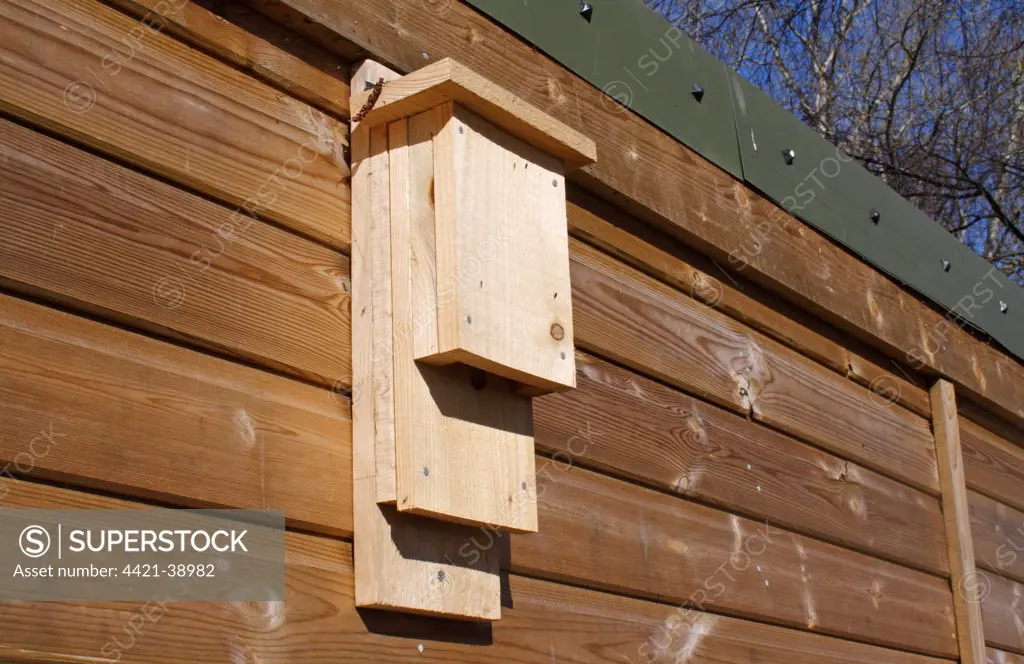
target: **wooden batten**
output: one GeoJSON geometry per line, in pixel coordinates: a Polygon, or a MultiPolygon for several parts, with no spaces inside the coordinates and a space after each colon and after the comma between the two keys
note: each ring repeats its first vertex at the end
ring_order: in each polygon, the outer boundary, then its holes
{"type": "Polygon", "coordinates": [[[353,314],[354,525],[358,605],[470,619],[493,620],[501,614],[495,553],[472,550],[472,536],[479,527],[518,533],[538,531],[531,396],[576,387],[565,189],[565,171],[592,158],[593,143],[454,62],[445,61],[403,78],[373,62],[358,66],[352,82],[353,212],[352,266],[353,314]]]}
{"type": "Polygon", "coordinates": [[[986,653],[981,608],[965,479],[954,386],[946,380],[939,380],[933,386],[930,393],[944,517],[949,557],[960,660],[964,664],[986,664],[986,653]]]}

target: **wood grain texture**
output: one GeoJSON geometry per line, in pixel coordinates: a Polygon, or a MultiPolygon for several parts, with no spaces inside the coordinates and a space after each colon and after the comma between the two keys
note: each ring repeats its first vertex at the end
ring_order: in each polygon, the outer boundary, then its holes
{"type": "Polygon", "coordinates": [[[960,440],[955,388],[948,380],[938,380],[930,390],[933,416],[933,426],[940,479],[942,507],[945,522],[957,631],[961,662],[965,664],[984,664],[986,657],[978,587],[968,581],[977,575],[960,440]]]}
{"type": "Polygon", "coordinates": [[[164,0],[113,0],[117,5],[141,19],[162,27],[168,33],[200,49],[217,56],[238,68],[248,72],[306,102],[347,120],[350,91],[348,81],[349,63],[333,53],[303,38],[236,0],[203,0],[180,3],[170,3],[164,0]]]}
{"type": "MultiPolygon", "coordinates": [[[[3,462],[13,462],[53,421],[58,437],[53,449],[35,459],[29,475],[155,498],[175,504],[277,508],[307,529],[347,535],[352,531],[352,501],[346,472],[349,450],[344,406],[330,392],[309,387],[31,304],[9,298],[3,336],[3,462]],[[309,394],[291,408],[262,405],[269,393],[290,404],[309,394]]],[[[540,534],[513,537],[512,569],[555,579],[572,575],[578,583],[605,588],[611,583],[635,596],[686,598],[735,553],[737,530],[748,539],[761,524],[576,468],[564,474],[541,456],[537,476],[556,480],[539,493],[540,534]],[[600,506],[601,520],[577,508],[600,506]],[[679,541],[690,548],[680,559],[679,541]]],[[[941,654],[952,635],[943,636],[943,606],[952,600],[939,579],[795,535],[784,534],[749,566],[737,558],[733,589],[714,599],[717,610],[806,627],[812,617],[817,629],[856,634],[882,644],[893,640],[899,612],[913,617],[914,625],[902,625],[907,647],[941,654]],[[769,572],[770,589],[754,571],[756,563],[769,572]]],[[[485,560],[496,560],[499,550],[488,531],[435,522],[403,524],[393,512],[386,528],[409,536],[399,541],[407,555],[419,546],[419,560],[436,575],[437,565],[445,564],[446,578],[471,584],[467,570],[485,560]],[[434,546],[447,536],[448,548],[434,546]]],[[[428,596],[455,602],[442,585],[419,585],[428,596]]],[[[394,541],[367,537],[359,529],[355,542],[394,541]]],[[[376,508],[371,482],[371,495],[354,498],[376,508]]],[[[354,440],[367,438],[357,419],[354,440]]],[[[370,561],[385,552],[369,546],[370,561]]],[[[747,547],[752,554],[763,548],[755,542],[747,547]]],[[[356,399],[355,408],[373,403],[356,399]]]]}
{"type": "MultiPolygon", "coordinates": [[[[366,431],[373,439],[373,454],[357,455],[369,464],[366,468],[356,467],[356,478],[373,476],[377,502],[394,503],[396,498],[395,479],[394,402],[392,388],[392,342],[394,334],[391,317],[392,303],[390,272],[390,190],[388,182],[387,143],[386,129],[382,128],[373,133],[361,131],[358,142],[352,144],[353,166],[365,161],[367,167],[360,169],[353,168],[352,189],[352,217],[353,237],[358,236],[360,242],[352,244],[353,270],[353,303],[358,296],[360,304],[353,304],[352,340],[354,371],[353,398],[357,403],[364,398],[372,399],[372,409],[366,411],[373,428],[366,431]],[[357,261],[362,265],[359,271],[354,268],[357,261]]],[[[398,78],[397,73],[370,59],[353,66],[352,82],[360,86],[373,85],[376,81],[398,78]]],[[[353,138],[358,123],[350,124],[353,138]]]]}
{"type": "MultiPolygon", "coordinates": [[[[515,384],[462,366],[435,367],[416,362],[414,341],[408,333],[393,337],[393,389],[395,412],[395,450],[396,504],[399,511],[470,524],[489,524],[504,530],[536,532],[536,505],[523,499],[535,481],[531,402],[528,397],[515,394],[515,384]]],[[[435,224],[432,190],[441,188],[437,170],[451,169],[455,164],[436,165],[440,143],[451,143],[455,129],[451,121],[452,109],[448,106],[387,124],[391,202],[390,206],[392,311],[394,330],[413,331],[417,324],[416,312],[425,304],[416,299],[419,293],[438,286],[436,279],[424,284],[414,284],[414,276],[430,278],[436,270],[429,268],[414,273],[413,237],[421,226],[435,224]],[[415,124],[415,133],[410,137],[410,124],[415,124]]],[[[501,330],[502,326],[486,319],[494,310],[476,309],[476,329],[501,330]]],[[[489,272],[471,277],[498,280],[499,275],[489,272]]],[[[433,264],[434,258],[420,253],[417,257],[433,264]]],[[[463,223],[478,224],[480,218],[464,218],[463,223]]],[[[440,296],[428,299],[426,305],[442,302],[440,296]]],[[[382,127],[370,127],[371,137],[382,127]]],[[[448,269],[436,271],[448,276],[448,269]]]]}
{"type": "Polygon", "coordinates": [[[597,158],[596,147],[593,140],[520,99],[492,81],[455,60],[446,58],[385,84],[380,92],[356,91],[351,103],[353,108],[361,108],[368,104],[371,94],[377,98],[363,121],[370,125],[387,123],[423,112],[442,104],[453,102],[534,147],[563,162],[569,171],[594,162],[597,158]]]}
{"type": "Polygon", "coordinates": [[[1024,655],[1019,655],[992,648],[987,648],[987,664],[1024,664],[1024,655]]]}
{"type": "Polygon", "coordinates": [[[849,335],[842,333],[746,279],[740,273],[724,269],[729,266],[706,258],[672,237],[581,190],[578,186],[570,186],[568,194],[568,220],[571,234],[655,278],[843,375],[871,388],[880,402],[898,403],[918,414],[930,418],[930,405],[927,392],[912,381],[912,372],[890,360],[883,359],[880,354],[849,335]]]}
{"type": "Polygon", "coordinates": [[[748,277],[843,330],[858,335],[895,359],[906,361],[909,352],[927,373],[942,373],[958,383],[973,398],[1014,418],[1024,418],[1024,365],[945,320],[943,312],[933,308],[636,115],[607,100],[603,93],[463,3],[444,4],[445,11],[432,11],[427,5],[411,6],[402,0],[384,0],[368,3],[351,0],[281,0],[280,4],[309,19],[321,31],[325,28],[358,47],[368,49],[400,71],[413,71],[443,58],[452,57],[541,110],[595,139],[600,157],[599,162],[578,172],[573,179],[598,196],[618,202],[628,211],[664,229],[716,260],[728,262],[730,254],[748,277]]]}
{"type": "Polygon", "coordinates": [[[624,266],[610,257],[575,240],[570,240],[570,261],[574,307],[573,314],[577,346],[597,353],[700,396],[739,413],[747,413],[749,406],[743,387],[742,371],[749,370],[749,338],[714,312],[677,292],[624,266]]]}
{"type": "MultiPolygon", "coordinates": [[[[378,279],[378,274],[390,275],[390,188],[387,126],[361,127],[352,123],[353,184],[353,240],[352,244],[353,304],[352,346],[353,352],[353,520],[355,540],[356,602],[358,606],[478,620],[496,620],[501,614],[498,550],[485,552],[470,561],[458,557],[458,549],[474,532],[468,527],[399,513],[394,505],[381,504],[381,488],[396,490],[396,448],[392,391],[392,304],[391,279],[378,279]],[[463,592],[455,593],[453,580],[460,579],[463,592]]],[[[359,88],[395,74],[370,60],[354,67],[351,85],[359,88]]]]}
{"type": "MultiPolygon", "coordinates": [[[[59,218],[51,228],[29,223],[36,253],[45,251],[49,261],[30,261],[29,267],[51,271],[48,280],[22,272],[8,276],[54,291],[69,289],[66,295],[80,301],[99,300],[95,305],[184,334],[215,347],[239,347],[252,359],[300,368],[344,389],[350,383],[344,339],[344,260],[254,221],[243,233],[236,231],[233,243],[197,279],[201,290],[195,293],[189,272],[195,264],[187,257],[196,244],[218,250],[227,244],[223,238],[194,221],[186,228],[181,210],[188,210],[196,218],[217,219],[225,210],[46,139],[9,124],[11,137],[25,136],[25,143],[9,143],[20,152],[39,151],[32,159],[46,183],[45,202],[56,192],[48,188],[58,182],[75,201],[103,200],[103,206],[65,208],[109,217],[109,206],[122,201],[98,197],[95,191],[109,191],[119,182],[118,193],[136,206],[116,208],[152,232],[166,233],[179,226],[166,224],[167,215],[182,221],[184,235],[175,246],[185,245],[175,253],[159,243],[131,269],[119,266],[114,272],[90,260],[96,249],[79,261],[67,261],[67,232],[80,228],[110,246],[108,255],[124,260],[147,248],[139,242],[130,243],[139,236],[120,231],[123,223],[110,219],[99,228],[78,223],[62,231],[59,218]],[[179,309],[167,309],[151,290],[166,277],[178,280],[169,283],[184,290],[185,296],[179,309]],[[300,319],[273,303],[265,285],[287,281],[296,284],[280,295],[290,307],[304,306],[300,319]],[[58,168],[44,160],[51,152],[33,146],[52,145],[59,160],[79,156],[59,169],[77,171],[57,179],[42,175],[58,168]],[[138,275],[142,281],[132,288],[111,288],[111,275],[138,275]],[[292,266],[273,256],[284,248],[290,248],[303,264],[292,266]],[[176,210],[156,206],[170,195],[176,210]],[[304,301],[295,292],[308,291],[313,284],[320,284],[304,301]],[[268,279],[266,271],[283,263],[282,269],[268,279]],[[260,289],[245,277],[261,277],[260,289]],[[239,305],[259,303],[239,314],[239,305]],[[168,263],[163,269],[157,259],[162,255],[168,263]],[[327,337],[341,337],[338,343],[327,342],[327,337]],[[232,298],[230,307],[220,297],[232,298]],[[237,278],[228,270],[239,270],[237,278]]],[[[700,374],[691,367],[707,361],[700,354],[673,365],[665,349],[680,345],[669,327],[659,344],[621,343],[622,339],[640,336],[626,327],[608,328],[606,314],[632,291],[620,283],[611,295],[601,290],[606,280],[577,278],[577,289],[587,293],[576,315],[591,321],[585,339],[622,361],[700,393],[720,394],[742,413],[735,380],[722,368],[700,374]]],[[[13,151],[5,167],[20,170],[7,181],[16,188],[12,195],[22,197],[22,182],[29,172],[13,151]]],[[[696,311],[701,307],[674,292],[670,299],[696,311]]],[[[728,353],[729,357],[744,353],[741,336],[728,353]]],[[[49,215],[64,218],[58,209],[49,215]]],[[[28,197],[10,208],[26,204],[28,197]]],[[[15,256],[6,264],[17,265],[15,256]]]]}
{"type": "Polygon", "coordinates": [[[1024,513],[974,491],[968,491],[968,501],[976,562],[979,569],[983,569],[1006,576],[1018,582],[1024,583],[1024,513]]]}
{"type": "Polygon", "coordinates": [[[568,192],[568,223],[572,235],[708,305],[841,373],[845,373],[849,364],[848,351],[840,344],[818,333],[814,328],[822,326],[820,321],[748,282],[738,273],[726,272],[721,265],[704,257],[673,237],[595,197],[576,185],[570,185],[568,192]]]}
{"type": "Polygon", "coordinates": [[[818,365],[807,362],[795,354],[778,349],[773,355],[765,354],[763,373],[756,377],[761,383],[753,386],[752,413],[754,418],[824,447],[829,450],[890,474],[894,473],[920,490],[935,493],[937,482],[934,447],[926,420],[860,386],[839,377],[818,365]],[[866,450],[879,444],[885,448],[889,466],[883,467],[880,456],[866,450]]]}
{"type": "Polygon", "coordinates": [[[511,569],[518,572],[676,603],[688,600],[714,611],[873,642],[939,656],[957,655],[951,592],[945,580],[767,526],[764,522],[749,520],[577,468],[538,460],[539,534],[512,538],[511,569]]]}
{"type": "Polygon", "coordinates": [[[409,242],[409,276],[411,281],[413,304],[411,329],[399,330],[399,336],[407,343],[411,343],[416,358],[437,354],[438,345],[437,315],[438,287],[436,248],[436,183],[433,165],[434,157],[434,137],[440,127],[445,108],[439,107],[409,119],[410,141],[417,146],[413,149],[411,167],[415,175],[411,182],[417,193],[410,201],[412,215],[409,242]],[[430,195],[434,186],[434,196],[430,195]]]}
{"type": "Polygon", "coordinates": [[[981,606],[985,639],[989,646],[1019,654],[1024,656],[1024,585],[997,574],[989,573],[981,573],[977,580],[982,599],[981,606]]]}
{"type": "Polygon", "coordinates": [[[1024,427],[1014,422],[996,416],[990,411],[984,409],[973,402],[963,399],[958,399],[958,411],[961,418],[965,418],[987,430],[1019,447],[1024,448],[1024,427]]]}
{"type": "Polygon", "coordinates": [[[338,55],[348,62],[353,64],[372,59],[374,55],[369,51],[354,44],[299,12],[276,0],[241,0],[248,6],[280,25],[305,36],[311,41],[338,55]]]}
{"type": "Polygon", "coordinates": [[[966,479],[969,488],[1024,512],[1024,449],[965,418],[960,417],[960,428],[966,479]]]}
{"type": "MultiPolygon", "coordinates": [[[[945,664],[941,660],[822,636],[514,576],[509,579],[510,607],[494,626],[471,626],[454,622],[354,610],[352,548],[345,542],[289,532],[286,537],[286,600],[280,603],[199,603],[156,605],[117,603],[0,603],[0,618],[7,627],[0,635],[0,658],[13,664],[83,661],[99,657],[135,664],[166,664],[175,660],[207,664],[249,660],[269,664],[293,664],[344,660],[353,664],[386,662],[407,663],[430,661],[470,664],[510,661],[526,664],[618,664],[622,662],[680,662],[694,664],[945,664]]],[[[2,478],[0,486],[9,507],[120,508],[133,506],[125,501],[2,478]]]]}
{"type": "Polygon", "coordinates": [[[571,265],[577,345],[742,414],[750,413],[753,417],[823,447],[836,454],[903,481],[932,494],[939,493],[933,441],[927,421],[897,405],[876,400],[869,391],[653,279],[576,240],[570,240],[571,265]]]}
{"type": "Polygon", "coordinates": [[[528,499],[534,480],[533,427],[530,398],[516,393],[516,384],[494,376],[484,376],[464,366],[434,367],[417,364],[407,356],[395,370],[396,415],[396,469],[397,506],[400,511],[472,525],[487,524],[500,529],[517,532],[535,532],[537,527],[535,505],[528,499]]]}
{"type": "MultiPolygon", "coordinates": [[[[363,207],[362,238],[369,238],[371,273],[369,286],[372,298],[372,364],[374,411],[373,417],[376,463],[376,494],[378,502],[394,502],[397,497],[397,477],[395,472],[397,453],[395,434],[394,339],[391,233],[391,196],[389,180],[389,159],[387,126],[364,129],[368,139],[368,153],[362,166],[361,178],[366,178],[368,190],[357,203],[355,188],[353,202],[356,207],[363,207]]],[[[359,164],[363,146],[353,144],[353,165],[359,164]]],[[[357,75],[353,80],[364,77],[372,68],[357,75]]]]}
{"type": "Polygon", "coordinates": [[[0,120],[0,230],[0,279],[10,287],[67,303],[129,326],[173,337],[329,386],[350,384],[348,264],[346,256],[250,217],[238,218],[229,209],[4,120],[0,120]]]}
{"type": "MultiPolygon", "coordinates": [[[[813,329],[822,327],[821,322],[747,281],[735,288],[728,281],[743,277],[730,273],[724,282],[711,274],[722,269],[672,238],[573,186],[569,190],[569,224],[574,234],[698,298],[762,332],[842,373],[849,371],[852,377],[924,416],[929,416],[927,393],[876,362],[852,352],[813,329]],[[686,262],[678,260],[681,252],[686,262]]],[[[307,102],[340,113],[348,114],[348,84],[335,78],[337,56],[310,43],[246,7],[231,1],[216,3],[216,14],[192,1],[174,13],[165,14],[169,32],[277,84],[307,102]]],[[[156,0],[116,0],[121,6],[141,17],[157,8],[156,0]]]]}
{"type": "Polygon", "coordinates": [[[437,291],[438,354],[416,358],[435,365],[460,362],[543,391],[571,389],[574,385],[572,305],[566,223],[564,167],[557,159],[454,103],[437,106],[438,126],[433,141],[433,186],[422,193],[434,202],[437,291]]]}
{"type": "MultiPolygon", "coordinates": [[[[383,300],[386,305],[390,298],[389,289],[381,293],[374,292],[384,285],[374,277],[376,248],[373,213],[374,203],[389,205],[390,193],[383,195],[373,171],[383,172],[385,165],[375,163],[377,156],[371,154],[371,140],[369,132],[357,132],[353,122],[352,140],[353,174],[352,181],[352,217],[351,270],[352,298],[351,315],[352,389],[354,440],[354,476],[356,480],[373,478],[375,497],[385,502],[394,501],[394,448],[392,431],[387,425],[392,406],[390,400],[379,400],[380,393],[390,394],[391,348],[385,343],[391,340],[391,334],[381,334],[382,345],[375,344],[374,324],[383,317],[374,302],[383,300]]],[[[354,67],[352,80],[358,82],[395,74],[377,66],[373,61],[366,61],[354,67]]]]}
{"type": "Polygon", "coordinates": [[[927,381],[904,363],[900,363],[866,347],[857,352],[848,348],[849,356],[848,377],[862,385],[869,387],[881,403],[897,403],[927,419],[931,418],[931,407],[928,390],[926,389],[927,381]]]}
{"type": "Polygon", "coordinates": [[[347,132],[344,124],[96,0],[6,0],[0,4],[0,109],[186,186],[239,207],[239,218],[255,213],[337,248],[347,249],[349,241],[348,169],[344,154],[347,132]]]}
{"type": "MultiPolygon", "coordinates": [[[[582,280],[577,277],[577,289],[586,295],[577,306],[577,317],[591,322],[584,338],[595,347],[611,355],[612,350],[619,354],[620,360],[653,375],[660,375],[677,384],[681,383],[698,393],[707,388],[700,381],[715,377],[712,372],[699,373],[691,368],[707,361],[702,355],[695,354],[691,360],[684,355],[673,365],[671,355],[666,354],[665,350],[680,346],[677,335],[668,328],[662,342],[645,346],[645,341],[651,335],[630,332],[628,318],[632,315],[625,309],[626,322],[616,327],[608,327],[609,321],[615,321],[615,309],[633,290],[631,284],[620,281],[611,282],[611,291],[603,291],[608,280],[591,278],[582,280]]],[[[738,402],[739,398],[735,390],[735,380],[729,378],[726,371],[718,370],[719,376],[726,376],[714,385],[714,390],[738,402]]],[[[700,306],[674,292],[669,299],[661,298],[666,302],[687,304],[689,309],[698,310],[700,306]]],[[[730,358],[743,352],[742,336],[728,354],[730,358]]],[[[335,345],[339,353],[344,353],[344,340],[335,345]]],[[[665,320],[674,325],[673,319],[686,320],[674,314],[665,320]]],[[[665,305],[659,305],[654,311],[661,315],[665,305]]],[[[693,344],[696,353],[701,353],[701,344],[693,344]]],[[[707,334],[713,338],[715,334],[711,325],[707,334]]],[[[347,386],[347,381],[343,380],[337,384],[341,387],[347,386]]],[[[330,344],[321,344],[326,353],[330,344]]],[[[690,352],[683,346],[682,351],[690,352]]],[[[141,182],[132,186],[142,186],[141,182]]]]}
{"type": "Polygon", "coordinates": [[[347,401],[334,393],[0,294],[0,465],[13,472],[186,505],[286,509],[288,520],[301,526],[341,534],[351,532],[350,422],[347,401]]]}
{"type": "Polygon", "coordinates": [[[577,353],[578,390],[544,397],[533,402],[537,449],[561,459],[568,452],[577,463],[710,504],[867,553],[940,574],[948,574],[944,527],[938,500],[853,463],[824,452],[592,356],[577,353]]]}

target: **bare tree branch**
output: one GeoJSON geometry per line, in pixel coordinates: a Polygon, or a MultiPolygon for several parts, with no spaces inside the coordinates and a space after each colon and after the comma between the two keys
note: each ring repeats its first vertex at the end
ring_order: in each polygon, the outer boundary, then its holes
{"type": "Polygon", "coordinates": [[[650,5],[872,171],[964,242],[1024,286],[1024,13],[1019,0],[646,0],[650,5]]]}

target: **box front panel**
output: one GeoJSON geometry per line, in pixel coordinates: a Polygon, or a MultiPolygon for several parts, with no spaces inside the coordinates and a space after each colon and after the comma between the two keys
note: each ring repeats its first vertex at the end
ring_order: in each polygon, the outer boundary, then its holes
{"type": "Polygon", "coordinates": [[[451,177],[446,194],[451,207],[439,209],[437,219],[439,297],[438,302],[439,352],[449,360],[463,362],[532,386],[550,390],[572,387],[575,381],[564,179],[561,163],[456,105],[451,123],[451,154],[437,156],[435,171],[450,169],[438,178],[451,177]]]}

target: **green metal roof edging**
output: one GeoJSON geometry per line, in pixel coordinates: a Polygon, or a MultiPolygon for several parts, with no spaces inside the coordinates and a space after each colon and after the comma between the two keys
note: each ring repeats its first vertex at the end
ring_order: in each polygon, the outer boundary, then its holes
{"type": "MultiPolygon", "coordinates": [[[[734,176],[741,179],[886,274],[903,283],[999,342],[1019,359],[1024,359],[1024,290],[916,208],[777,103],[638,0],[595,0],[588,20],[582,16],[580,0],[464,0],[469,4],[514,32],[606,94],[608,105],[622,104],[734,176]]],[[[940,340],[942,330],[932,332],[940,340]]]]}

